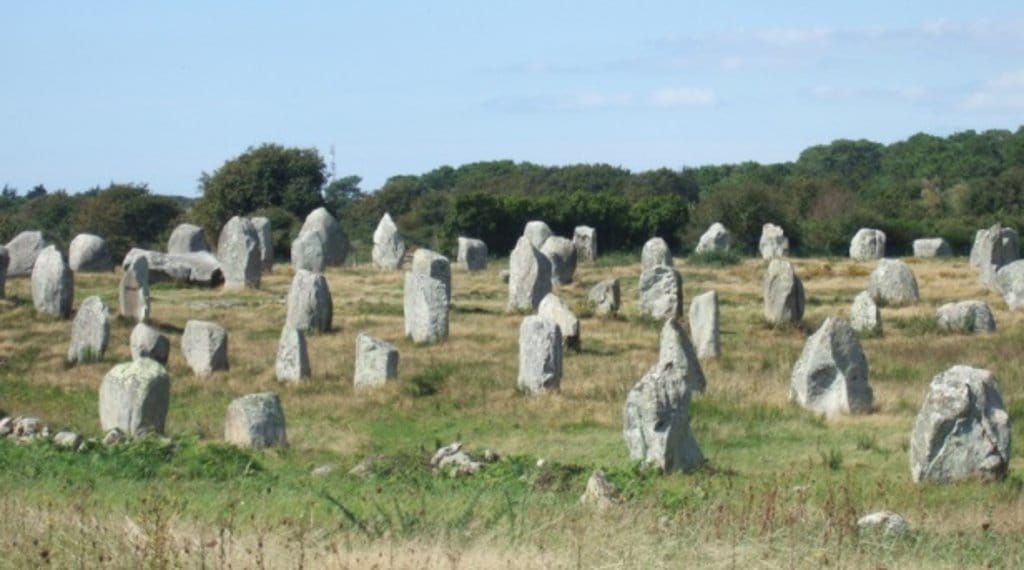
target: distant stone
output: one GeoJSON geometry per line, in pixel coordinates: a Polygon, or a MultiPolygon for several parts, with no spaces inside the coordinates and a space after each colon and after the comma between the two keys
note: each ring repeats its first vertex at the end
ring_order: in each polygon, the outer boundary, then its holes
{"type": "Polygon", "coordinates": [[[152,359],[165,366],[169,357],[170,343],[167,337],[154,328],[144,323],[138,323],[132,330],[130,337],[130,350],[132,359],[137,360],[144,358],[152,359]]]}
{"type": "Polygon", "coordinates": [[[448,290],[443,281],[417,272],[410,271],[405,274],[403,294],[403,310],[405,335],[420,344],[432,344],[444,341],[449,335],[449,313],[448,290]]]}
{"type": "Polygon", "coordinates": [[[759,250],[760,254],[763,259],[769,259],[777,257],[786,257],[789,252],[789,239],[785,236],[784,231],[781,227],[771,223],[765,223],[762,227],[762,231],[759,242],[759,250]]]}
{"type": "Polygon", "coordinates": [[[448,258],[424,247],[416,250],[412,258],[410,269],[411,272],[420,274],[431,278],[440,281],[444,287],[446,292],[446,298],[450,303],[451,295],[451,270],[448,258]]]}
{"type": "Polygon", "coordinates": [[[920,299],[917,282],[912,270],[902,260],[888,259],[881,259],[870,275],[868,291],[877,302],[892,306],[899,306],[917,303],[920,299]]]}
{"type": "Polygon", "coordinates": [[[532,311],[536,309],[544,296],[551,292],[552,282],[552,269],[550,260],[539,251],[530,241],[527,237],[520,237],[509,258],[508,307],[508,311],[532,311]]]}
{"type": "Polygon", "coordinates": [[[253,224],[246,218],[234,216],[222,228],[218,242],[218,248],[217,257],[220,262],[224,278],[224,285],[225,289],[259,288],[263,264],[261,258],[259,237],[253,224]]]}
{"type": "Polygon", "coordinates": [[[389,343],[365,334],[359,334],[356,339],[356,349],[354,383],[356,387],[372,387],[384,385],[387,380],[397,378],[399,361],[399,353],[396,347],[389,343]]]}
{"type": "Polygon", "coordinates": [[[5,245],[9,255],[9,262],[6,273],[7,277],[27,276],[31,274],[37,257],[49,243],[40,231],[22,231],[5,245]]]}
{"type": "Polygon", "coordinates": [[[855,298],[851,308],[851,314],[850,325],[858,333],[873,335],[881,335],[883,330],[881,316],[879,309],[871,295],[868,291],[862,291],[855,298]]]}
{"type": "Polygon", "coordinates": [[[572,241],[566,238],[558,236],[550,236],[539,250],[550,260],[552,269],[551,276],[553,285],[563,286],[572,283],[577,264],[577,254],[576,249],[572,241]]]}
{"type": "Polygon", "coordinates": [[[984,302],[977,300],[968,300],[955,303],[948,303],[941,306],[936,313],[937,322],[941,329],[965,333],[988,332],[996,332],[996,322],[989,306],[984,302]]]}
{"type": "Polygon", "coordinates": [[[40,418],[30,417],[18,417],[13,419],[13,430],[10,435],[25,441],[31,440],[35,438],[48,438],[50,434],[49,428],[40,418]]]}
{"type": "Polygon", "coordinates": [[[182,352],[188,365],[196,376],[205,377],[216,371],[229,369],[228,352],[228,336],[226,330],[215,323],[190,319],[186,324],[182,337],[182,352]]]}
{"type": "Polygon", "coordinates": [[[857,525],[862,532],[873,532],[877,531],[886,536],[901,536],[910,532],[911,528],[909,524],[902,515],[889,511],[879,511],[864,516],[857,520],[857,525]]]}
{"type": "Polygon", "coordinates": [[[399,235],[397,227],[388,213],[384,213],[373,234],[373,243],[371,258],[375,266],[380,269],[393,271],[398,269],[405,253],[405,244],[399,235]]]}
{"type": "Polygon", "coordinates": [[[333,317],[333,306],[331,293],[324,275],[300,269],[296,271],[291,283],[286,302],[287,306],[286,325],[300,330],[324,332],[331,330],[333,317]]]}
{"type": "Polygon", "coordinates": [[[641,272],[645,271],[658,265],[673,266],[673,259],[667,243],[661,237],[656,237],[648,240],[642,248],[641,257],[641,272]]]}
{"type": "Polygon", "coordinates": [[[114,267],[106,241],[101,237],[91,234],[78,234],[71,242],[69,246],[69,267],[76,272],[108,272],[113,271],[114,267]]]}
{"type": "Polygon", "coordinates": [[[657,320],[676,318],[681,315],[683,303],[682,280],[681,274],[671,266],[663,265],[657,265],[641,273],[638,286],[639,312],[641,316],[657,320]]]}
{"type": "Polygon", "coordinates": [[[868,381],[869,372],[868,363],[855,332],[845,320],[829,316],[819,329],[809,337],[799,358],[794,367],[791,379],[790,399],[806,409],[825,415],[868,413],[873,405],[873,393],[868,381]]]}
{"type": "Polygon", "coordinates": [[[676,319],[668,319],[662,327],[659,342],[659,365],[672,364],[671,373],[677,377],[676,381],[690,394],[704,392],[706,387],[706,379],[701,366],[691,342],[676,319]]]}
{"type": "Polygon", "coordinates": [[[6,298],[6,283],[7,271],[10,261],[10,255],[5,246],[0,245],[0,298],[6,298]]]}
{"type": "Polygon", "coordinates": [[[994,375],[987,370],[957,365],[934,377],[923,405],[917,417],[910,441],[910,463],[913,482],[929,481],[945,483],[967,479],[991,480],[1005,478],[1010,460],[1011,436],[1010,418],[1005,407],[994,375]]]}
{"type": "Polygon", "coordinates": [[[885,254],[886,237],[885,233],[879,230],[867,228],[863,228],[858,230],[854,237],[852,238],[849,250],[850,259],[859,260],[869,260],[882,258],[885,254]]]}
{"type": "Polygon", "coordinates": [[[118,288],[119,311],[120,315],[128,319],[138,322],[145,322],[149,319],[151,310],[151,303],[149,283],[149,266],[147,257],[137,255],[125,269],[118,288]]]}
{"type": "Polygon", "coordinates": [[[590,289],[588,296],[588,303],[593,310],[595,315],[602,317],[607,317],[616,315],[620,306],[621,295],[620,291],[620,287],[618,279],[608,279],[600,282],[590,289]]]}
{"type": "Polygon", "coordinates": [[[175,227],[168,240],[167,249],[167,254],[186,254],[198,252],[210,252],[211,250],[201,227],[192,224],[184,223],[175,227]]]}
{"type": "Polygon", "coordinates": [[[549,293],[542,300],[538,308],[538,315],[555,322],[558,327],[564,345],[571,350],[579,351],[581,347],[580,336],[580,323],[578,318],[567,304],[559,297],[553,293],[549,293]]]}
{"type": "Polygon", "coordinates": [[[723,253],[729,251],[732,241],[731,233],[719,222],[715,222],[710,226],[700,238],[695,250],[696,254],[707,253],[723,253]]]}
{"type": "Polygon", "coordinates": [[[721,352],[720,345],[719,310],[717,291],[709,291],[693,298],[690,304],[689,315],[689,322],[690,332],[697,356],[701,359],[718,358],[721,352]]]}
{"type": "Polygon", "coordinates": [[[663,472],[686,471],[695,469],[704,463],[704,458],[690,428],[689,413],[690,394],[671,362],[658,363],[647,372],[628,394],[623,413],[623,432],[631,460],[639,460],[653,465],[663,472]]]}
{"type": "Polygon", "coordinates": [[[149,431],[163,434],[170,396],[170,381],[166,369],[154,360],[144,358],[133,362],[116,365],[104,378],[99,391],[99,409],[101,425],[104,432],[117,428],[132,438],[149,431]]]}
{"type": "Polygon", "coordinates": [[[536,249],[540,250],[547,239],[552,236],[552,232],[547,224],[542,221],[530,221],[525,225],[522,237],[526,237],[529,241],[536,249]]]}
{"type": "Polygon", "coordinates": [[[580,496],[580,503],[587,505],[591,505],[599,509],[605,509],[615,505],[619,499],[619,492],[611,482],[609,482],[603,470],[597,468],[588,480],[584,493],[580,496]]]}
{"type": "Polygon", "coordinates": [[[292,243],[291,248],[291,263],[294,271],[304,270],[316,273],[322,273],[326,267],[324,247],[322,240],[319,234],[315,232],[305,232],[300,234],[292,243]]]}
{"type": "Polygon", "coordinates": [[[534,315],[525,317],[520,325],[519,344],[519,361],[518,384],[519,389],[531,395],[559,389],[562,376],[562,340],[557,323],[541,316],[534,315]]]}
{"type": "Polygon", "coordinates": [[[482,240],[465,237],[458,237],[457,264],[463,269],[469,271],[481,271],[486,269],[487,263],[488,250],[486,245],[482,240]]]}
{"type": "Polygon", "coordinates": [[[970,255],[970,263],[972,267],[978,268],[981,282],[984,286],[991,288],[996,287],[997,272],[1003,267],[1017,260],[1019,256],[1019,238],[1017,232],[1010,228],[1006,228],[999,224],[996,224],[987,229],[982,229],[977,231],[970,255]]]}
{"type": "Polygon", "coordinates": [[[912,245],[914,257],[921,258],[948,257],[952,255],[952,250],[949,244],[942,238],[923,238],[914,240],[912,245]]]}
{"type": "Polygon", "coordinates": [[[349,247],[348,239],[338,222],[325,208],[321,207],[313,211],[307,216],[299,234],[311,231],[319,235],[323,244],[324,258],[326,265],[331,266],[341,265],[346,259],[349,247]]]}
{"type": "Polygon", "coordinates": [[[228,408],[225,424],[225,440],[229,443],[247,448],[260,449],[272,447],[288,447],[285,418],[279,396],[274,393],[258,393],[244,396],[232,401],[228,408]]]}
{"type": "Polygon", "coordinates": [[[289,383],[298,383],[311,377],[310,363],[305,335],[303,331],[293,327],[285,326],[281,333],[275,365],[275,375],[278,381],[289,383]]]}
{"type": "Polygon", "coordinates": [[[432,457],[429,463],[432,468],[435,472],[445,473],[451,477],[474,475],[483,467],[483,463],[473,460],[462,448],[462,442],[454,442],[438,449],[432,457]]]}
{"type": "Polygon", "coordinates": [[[805,306],[805,296],[802,282],[796,274],[791,262],[776,258],[771,260],[763,280],[763,313],[766,320],[773,325],[796,324],[800,322],[803,317],[805,306]]]}
{"type": "Polygon", "coordinates": [[[127,269],[137,257],[144,256],[148,261],[150,283],[169,281],[179,283],[209,287],[217,286],[222,283],[224,279],[220,263],[215,256],[208,252],[198,252],[183,254],[166,254],[158,252],[133,248],[128,253],[122,263],[122,268],[127,269]]]}
{"type": "Polygon", "coordinates": [[[71,339],[67,357],[68,363],[86,363],[101,360],[105,354],[110,334],[110,321],[109,312],[99,296],[91,296],[84,300],[79,307],[72,324],[71,339]]]}
{"type": "Polygon", "coordinates": [[[587,262],[594,262],[597,258],[597,241],[595,228],[583,225],[575,227],[572,241],[577,252],[577,260],[587,262]]]}
{"type": "Polygon", "coordinates": [[[260,258],[263,273],[272,271],[275,256],[271,221],[265,217],[252,217],[250,220],[256,232],[259,244],[260,258]]]}
{"type": "Polygon", "coordinates": [[[70,317],[74,295],[74,286],[73,273],[64,261],[62,254],[53,245],[45,247],[39,254],[32,268],[31,277],[31,288],[34,307],[39,313],[65,319],[70,317]]]}

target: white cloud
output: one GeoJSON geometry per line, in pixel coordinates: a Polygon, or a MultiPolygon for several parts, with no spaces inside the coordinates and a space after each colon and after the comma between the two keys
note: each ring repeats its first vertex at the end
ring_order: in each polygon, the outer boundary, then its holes
{"type": "Polygon", "coordinates": [[[761,42],[779,46],[795,46],[821,42],[825,41],[831,38],[833,34],[833,29],[819,27],[817,28],[791,28],[767,29],[754,31],[752,35],[761,42]]]}
{"type": "Polygon", "coordinates": [[[810,88],[809,93],[812,98],[825,102],[839,102],[871,99],[876,101],[893,100],[912,103],[922,103],[928,99],[930,92],[924,87],[915,85],[900,87],[840,87],[832,85],[818,85],[810,88]]]}
{"type": "Polygon", "coordinates": [[[602,109],[631,106],[634,99],[633,94],[628,92],[608,93],[590,91],[573,93],[561,97],[558,106],[565,109],[602,109]]]}
{"type": "Polygon", "coordinates": [[[966,104],[968,108],[983,110],[1013,110],[1024,109],[1024,69],[1005,73],[985,83],[967,97],[966,104]]]}
{"type": "Polygon", "coordinates": [[[705,88],[681,87],[659,89],[650,94],[649,100],[652,105],[663,108],[685,106],[707,106],[716,104],[716,95],[713,89],[705,88]]]}

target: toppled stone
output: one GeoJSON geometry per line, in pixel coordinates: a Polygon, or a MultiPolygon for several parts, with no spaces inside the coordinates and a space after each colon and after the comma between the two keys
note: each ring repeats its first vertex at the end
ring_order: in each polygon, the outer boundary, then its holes
{"type": "Polygon", "coordinates": [[[311,376],[310,363],[304,331],[286,325],[282,330],[275,365],[275,375],[278,381],[289,383],[297,383],[307,379],[311,376]]]}
{"type": "Polygon", "coordinates": [[[474,475],[483,467],[482,463],[475,461],[467,454],[462,450],[462,442],[455,442],[437,450],[430,460],[430,465],[435,472],[447,472],[451,478],[464,475],[474,475]]]}
{"type": "Polygon", "coordinates": [[[11,436],[26,441],[37,438],[48,438],[50,435],[49,427],[40,419],[35,417],[17,417],[13,419],[11,436]]]}
{"type": "Polygon", "coordinates": [[[645,242],[641,254],[641,272],[651,269],[658,265],[673,266],[673,259],[667,243],[661,237],[654,237],[645,242]]]}
{"type": "Polygon", "coordinates": [[[869,370],[868,363],[855,332],[845,320],[829,316],[819,329],[809,337],[792,373],[791,382],[790,400],[809,410],[826,415],[866,413],[870,411],[873,403],[873,393],[868,382],[869,370]]]}
{"type": "Polygon", "coordinates": [[[522,237],[527,238],[531,245],[536,249],[540,250],[547,239],[552,236],[552,232],[547,224],[542,221],[530,221],[525,225],[522,237]]]}
{"type": "Polygon", "coordinates": [[[399,235],[397,227],[388,213],[384,213],[373,234],[373,245],[371,255],[374,265],[383,270],[396,270],[400,267],[405,251],[405,244],[399,235]]]}
{"type": "Polygon", "coordinates": [[[532,311],[536,309],[543,297],[551,291],[552,283],[552,268],[550,260],[531,244],[530,240],[525,237],[520,237],[509,258],[508,305],[508,311],[532,311]]]}
{"type": "Polygon", "coordinates": [[[224,279],[220,264],[216,257],[210,253],[205,251],[177,254],[170,254],[133,248],[128,253],[122,263],[122,268],[127,269],[137,257],[144,256],[148,262],[150,283],[171,281],[177,283],[213,287],[223,283],[224,279]]]}
{"type": "Polygon", "coordinates": [[[572,241],[566,238],[558,236],[550,236],[539,250],[550,261],[552,269],[551,274],[552,284],[562,286],[572,283],[577,265],[577,253],[572,241]]]}
{"type": "Polygon", "coordinates": [[[914,257],[921,258],[948,257],[952,255],[952,250],[949,244],[942,238],[923,238],[914,240],[912,245],[914,257]]]}
{"type": "Polygon", "coordinates": [[[663,320],[669,318],[676,318],[681,315],[683,303],[682,280],[681,274],[672,267],[665,265],[655,265],[650,269],[643,271],[640,276],[638,287],[639,312],[641,316],[657,320],[663,320]]]}
{"type": "Polygon", "coordinates": [[[720,357],[720,344],[719,311],[717,291],[709,291],[693,298],[690,305],[689,314],[689,320],[690,332],[697,356],[701,359],[720,357]]]}
{"type": "Polygon", "coordinates": [[[849,257],[855,260],[866,260],[879,259],[883,257],[885,253],[886,237],[885,233],[879,230],[867,228],[863,228],[858,230],[854,237],[852,238],[849,250],[849,257]]]}
{"type": "Polygon", "coordinates": [[[34,307],[39,313],[63,319],[69,318],[71,314],[74,295],[74,286],[73,273],[64,261],[62,254],[51,244],[42,250],[36,259],[32,269],[31,278],[31,288],[34,307]]]}
{"type": "Polygon", "coordinates": [[[596,232],[595,228],[588,226],[582,225],[575,228],[572,241],[577,252],[577,259],[586,262],[594,262],[597,258],[597,245],[596,232]]]}
{"type": "Polygon", "coordinates": [[[62,431],[55,434],[52,440],[56,447],[77,450],[82,443],[83,438],[80,434],[70,431],[62,431]]]}
{"type": "Polygon", "coordinates": [[[307,216],[299,233],[314,232],[320,236],[323,246],[325,265],[332,266],[341,265],[346,259],[349,247],[348,239],[337,220],[324,208],[320,207],[312,212],[307,216]]]}
{"type": "Polygon", "coordinates": [[[117,365],[105,376],[99,390],[99,412],[102,429],[105,431],[117,428],[130,437],[138,436],[142,431],[153,431],[163,434],[170,396],[170,382],[167,372],[162,365],[153,360],[144,358],[139,360],[117,365]]]}
{"type": "Polygon", "coordinates": [[[917,303],[920,299],[917,282],[912,270],[902,260],[888,259],[881,259],[869,278],[869,284],[868,291],[877,302],[892,306],[898,306],[917,303]]]}
{"type": "Polygon", "coordinates": [[[584,493],[580,497],[580,504],[591,505],[599,509],[605,509],[615,505],[619,500],[619,492],[611,482],[609,482],[603,470],[597,469],[592,474],[588,480],[584,493]]]}
{"type": "Polygon", "coordinates": [[[368,387],[385,385],[386,381],[397,377],[399,361],[399,353],[396,347],[389,343],[365,334],[359,334],[356,339],[356,349],[354,383],[356,387],[368,387]]]}
{"type": "Polygon", "coordinates": [[[719,222],[714,222],[701,236],[694,252],[698,254],[705,253],[723,253],[730,250],[732,239],[731,233],[719,222]]]}
{"type": "Polygon", "coordinates": [[[607,317],[616,315],[620,306],[621,298],[620,288],[618,279],[608,279],[598,283],[588,292],[588,303],[593,310],[595,315],[602,317],[607,317]]]}
{"type": "Polygon", "coordinates": [[[579,351],[581,347],[580,339],[580,322],[569,306],[560,298],[553,293],[549,293],[542,300],[538,308],[538,315],[555,322],[559,329],[565,347],[571,350],[579,351]]]}
{"type": "Polygon", "coordinates": [[[223,327],[211,322],[195,320],[188,320],[182,336],[182,351],[187,363],[197,377],[206,377],[216,371],[229,369],[228,352],[228,337],[227,332],[223,327]]]}
{"type": "Polygon", "coordinates": [[[69,267],[76,272],[108,272],[113,271],[114,267],[106,241],[97,235],[83,233],[76,236],[69,245],[69,267]]]}
{"type": "Polygon", "coordinates": [[[486,269],[487,263],[488,250],[486,245],[482,240],[460,236],[458,239],[457,264],[463,269],[469,271],[481,271],[486,269]]]}
{"type": "Polygon", "coordinates": [[[168,338],[156,329],[144,323],[138,323],[133,329],[130,335],[130,352],[133,360],[138,360],[142,358],[150,358],[165,366],[169,357],[170,343],[168,338]]]}
{"type": "Polygon", "coordinates": [[[107,347],[110,332],[109,311],[98,296],[91,296],[82,302],[72,323],[71,340],[67,356],[68,363],[86,363],[101,360],[107,347]]]}
{"type": "Polygon", "coordinates": [[[781,259],[772,259],[765,274],[763,281],[763,313],[766,320],[773,325],[792,324],[799,323],[803,317],[805,306],[805,297],[802,282],[796,274],[791,263],[781,259]]]}
{"type": "Polygon", "coordinates": [[[910,525],[902,515],[889,511],[879,511],[864,516],[857,520],[857,525],[862,532],[871,532],[875,531],[880,532],[884,535],[893,537],[905,535],[911,531],[910,525]]]}
{"type": "Polygon", "coordinates": [[[234,215],[222,228],[218,242],[217,258],[220,262],[224,278],[224,285],[225,289],[259,288],[263,264],[261,256],[259,235],[249,219],[234,215]]]}
{"type": "Polygon", "coordinates": [[[167,254],[188,254],[198,252],[210,252],[211,249],[205,237],[203,230],[198,226],[186,222],[175,227],[168,240],[167,249],[167,254]]]}
{"type": "Polygon", "coordinates": [[[770,259],[778,257],[786,257],[789,252],[789,239],[785,236],[784,231],[781,227],[771,223],[765,223],[762,227],[762,231],[759,242],[759,250],[760,254],[763,259],[770,259]]]}
{"type": "Polygon", "coordinates": [[[525,317],[520,325],[518,386],[520,390],[530,394],[536,394],[559,389],[562,375],[562,343],[561,334],[555,321],[539,316],[534,315],[525,317]]]}
{"type": "Polygon", "coordinates": [[[149,320],[151,309],[151,301],[149,283],[149,268],[148,259],[144,256],[136,256],[125,269],[118,288],[119,311],[120,315],[128,319],[138,322],[145,322],[149,320]]]}
{"type": "Polygon", "coordinates": [[[31,274],[37,257],[49,243],[40,231],[22,231],[4,246],[10,255],[6,273],[7,277],[27,276],[31,274]]]}
{"type": "Polygon", "coordinates": [[[272,393],[257,393],[243,396],[231,402],[228,408],[225,424],[225,440],[229,443],[243,447],[257,449],[272,447],[288,447],[285,418],[279,395],[272,393]]]}
{"type": "Polygon", "coordinates": [[[294,275],[287,298],[287,306],[286,325],[300,330],[324,332],[331,330],[333,316],[333,308],[332,297],[326,279],[322,274],[299,269],[294,275]]]}
{"type": "Polygon", "coordinates": [[[270,272],[273,268],[274,256],[275,256],[271,221],[265,217],[254,217],[249,219],[255,230],[258,239],[262,272],[270,272]]]}
{"type": "Polygon", "coordinates": [[[851,317],[850,324],[853,329],[859,333],[873,335],[881,335],[883,330],[882,325],[881,315],[878,307],[871,295],[868,291],[862,291],[855,298],[851,308],[851,317]]]}
{"type": "Polygon", "coordinates": [[[301,234],[292,242],[291,249],[291,262],[293,269],[297,272],[301,270],[309,271],[315,273],[322,273],[326,266],[324,248],[322,240],[319,234],[315,232],[306,232],[301,234]]]}
{"type": "Polygon", "coordinates": [[[693,470],[704,463],[704,458],[690,428],[689,415],[690,394],[674,369],[674,363],[667,362],[654,365],[629,392],[624,409],[624,436],[631,459],[644,461],[655,466],[663,472],[684,471],[693,470]]]}
{"type": "Polygon", "coordinates": [[[948,303],[941,306],[937,311],[936,316],[938,324],[941,329],[965,333],[988,332],[995,332],[996,328],[995,320],[990,308],[986,303],[978,300],[968,300],[955,303],[948,303]]]}

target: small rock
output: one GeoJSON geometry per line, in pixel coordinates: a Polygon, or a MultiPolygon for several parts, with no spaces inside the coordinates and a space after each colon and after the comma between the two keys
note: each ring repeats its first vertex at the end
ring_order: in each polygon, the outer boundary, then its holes
{"type": "Polygon", "coordinates": [[[879,511],[861,517],[857,522],[858,527],[863,531],[880,531],[887,536],[900,536],[910,532],[911,528],[909,524],[902,515],[888,511],[879,511]]]}
{"type": "Polygon", "coordinates": [[[592,505],[600,509],[604,509],[612,506],[618,501],[619,495],[618,491],[615,486],[608,481],[605,474],[602,469],[596,469],[588,480],[584,493],[580,496],[580,503],[592,505]]]}
{"type": "Polygon", "coordinates": [[[996,323],[991,310],[987,304],[978,300],[968,300],[955,303],[948,303],[941,306],[937,311],[936,316],[938,324],[941,329],[965,333],[996,332],[996,323]]]}
{"type": "Polygon", "coordinates": [[[54,445],[61,448],[67,448],[77,450],[82,442],[82,436],[76,432],[64,431],[56,434],[53,438],[54,445]]]}
{"type": "Polygon", "coordinates": [[[337,468],[335,464],[326,464],[314,468],[311,472],[312,477],[320,478],[325,477],[335,472],[337,468]]]}
{"type": "Polygon", "coordinates": [[[472,475],[478,472],[482,468],[483,464],[472,460],[469,455],[462,451],[462,442],[455,442],[439,449],[430,460],[430,464],[434,471],[438,472],[447,470],[449,475],[453,477],[464,475],[472,475]]]}

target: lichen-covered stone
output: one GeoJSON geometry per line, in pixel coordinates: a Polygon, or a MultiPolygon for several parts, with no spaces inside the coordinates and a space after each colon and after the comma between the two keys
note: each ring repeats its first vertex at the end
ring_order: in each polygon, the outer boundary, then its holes
{"type": "Polygon", "coordinates": [[[532,311],[536,309],[544,296],[551,292],[552,282],[551,277],[552,269],[550,260],[531,244],[530,240],[525,237],[520,237],[509,258],[508,311],[532,311]]]}
{"type": "Polygon", "coordinates": [[[868,260],[879,259],[885,256],[886,237],[885,233],[880,230],[868,228],[863,228],[858,230],[854,237],[852,238],[849,250],[849,257],[855,260],[868,260]]]}
{"type": "Polygon", "coordinates": [[[73,273],[64,261],[62,254],[51,244],[42,250],[36,259],[31,271],[31,288],[34,307],[39,313],[63,319],[70,317],[74,295],[74,284],[73,273]]]}
{"type": "Polygon", "coordinates": [[[187,363],[197,377],[206,377],[216,371],[229,369],[228,352],[228,338],[227,331],[222,327],[212,322],[193,320],[189,320],[186,324],[182,337],[182,353],[187,363]]]}
{"type": "Polygon", "coordinates": [[[577,252],[577,257],[578,261],[593,262],[597,260],[597,240],[595,228],[583,225],[575,227],[572,241],[577,252]]]}
{"type": "Polygon", "coordinates": [[[763,280],[763,313],[766,320],[773,325],[790,324],[799,323],[803,317],[805,306],[805,297],[803,285],[790,262],[777,258],[771,260],[763,280]]]}
{"type": "Polygon", "coordinates": [[[881,259],[870,275],[868,291],[877,302],[892,306],[899,306],[917,303],[920,299],[917,282],[912,270],[902,260],[888,259],[881,259]]]}
{"type": "Polygon", "coordinates": [[[808,339],[792,373],[790,399],[806,409],[826,415],[865,413],[870,412],[873,402],[873,393],[868,381],[869,371],[868,363],[855,332],[845,320],[828,317],[819,329],[808,339]]]}
{"type": "Polygon", "coordinates": [[[144,323],[138,323],[133,329],[130,335],[130,352],[133,360],[138,360],[142,358],[150,358],[165,366],[169,357],[170,345],[169,339],[158,330],[144,323]]]}
{"type": "Polygon", "coordinates": [[[110,332],[110,319],[108,309],[98,296],[91,296],[83,301],[79,307],[72,324],[71,340],[67,356],[68,363],[85,363],[101,360],[108,345],[110,332]]]}
{"type": "Polygon", "coordinates": [[[275,363],[275,375],[278,381],[289,383],[299,383],[311,377],[310,363],[304,331],[286,325],[283,329],[280,337],[277,355],[275,363]]]}
{"type": "Polygon", "coordinates": [[[22,231],[5,245],[9,255],[9,261],[6,273],[7,277],[27,276],[31,274],[35,262],[38,256],[49,243],[40,231],[22,231]]]}
{"type": "Polygon", "coordinates": [[[262,271],[267,272],[272,271],[275,256],[271,221],[265,217],[254,217],[250,219],[258,238],[262,271]]]}
{"type": "Polygon", "coordinates": [[[260,449],[272,447],[284,447],[288,445],[287,439],[285,417],[279,396],[274,393],[258,393],[244,396],[232,401],[228,408],[225,424],[225,440],[229,443],[247,448],[260,449]]]}
{"type": "Polygon", "coordinates": [[[681,315],[683,303],[682,280],[681,274],[672,267],[665,265],[656,265],[651,268],[642,272],[638,284],[638,296],[639,312],[641,316],[657,320],[663,320],[669,318],[676,318],[681,315]]]}
{"type": "Polygon", "coordinates": [[[307,216],[301,229],[300,234],[311,231],[319,235],[323,245],[324,261],[328,266],[341,265],[346,259],[349,247],[348,239],[338,222],[325,208],[321,207],[313,211],[307,216]]]}
{"type": "Polygon", "coordinates": [[[731,233],[719,222],[715,222],[702,234],[694,251],[698,254],[705,253],[724,253],[730,250],[732,239],[731,233]]]}
{"type": "Polygon", "coordinates": [[[113,271],[114,267],[106,241],[99,236],[91,234],[78,234],[71,242],[69,246],[69,267],[76,272],[108,272],[113,271]]]}
{"type": "Polygon", "coordinates": [[[564,344],[568,349],[579,351],[581,347],[580,340],[580,321],[570,307],[559,297],[553,293],[549,293],[542,300],[538,308],[538,315],[546,318],[555,322],[559,329],[564,344]]]}
{"type": "Polygon", "coordinates": [[[770,259],[778,257],[786,257],[789,252],[789,239],[785,236],[784,231],[781,227],[771,223],[765,223],[762,227],[762,231],[759,242],[759,253],[763,259],[770,259]]]}
{"type": "Polygon", "coordinates": [[[912,245],[914,257],[921,258],[948,257],[952,255],[952,250],[949,244],[942,238],[922,238],[914,240],[912,245]]]}
{"type": "Polygon", "coordinates": [[[871,295],[868,291],[862,291],[855,298],[851,308],[851,314],[850,325],[856,332],[871,335],[881,335],[883,331],[881,314],[877,305],[871,295]]]}
{"type": "Polygon", "coordinates": [[[151,310],[151,303],[149,283],[149,266],[147,256],[136,256],[125,270],[118,288],[119,312],[121,316],[137,322],[145,322],[149,319],[151,310]]]}
{"type": "Polygon", "coordinates": [[[689,412],[690,393],[681,382],[672,362],[659,363],[649,370],[629,392],[624,408],[623,432],[631,460],[640,460],[653,465],[663,472],[684,471],[694,470],[705,462],[703,456],[690,427],[689,412]]]}
{"type": "Polygon", "coordinates": [[[249,219],[234,215],[222,228],[218,242],[218,248],[217,257],[220,262],[224,278],[224,285],[225,289],[259,288],[263,265],[261,255],[259,234],[249,219]]]}
{"type": "Polygon", "coordinates": [[[689,324],[691,335],[697,356],[701,359],[716,358],[721,354],[720,341],[719,310],[717,291],[709,291],[693,298],[690,304],[689,314],[689,324]]]}
{"type": "Polygon", "coordinates": [[[528,221],[524,228],[523,237],[527,238],[533,247],[540,250],[547,239],[551,237],[552,233],[549,227],[544,221],[528,221]]]}
{"type": "Polygon", "coordinates": [[[936,316],[938,324],[941,329],[965,333],[996,332],[996,322],[991,310],[987,304],[978,300],[967,300],[959,302],[943,304],[937,311],[936,316]]]}
{"type": "Polygon", "coordinates": [[[590,289],[588,296],[588,303],[593,310],[595,315],[602,317],[612,316],[616,315],[620,306],[621,296],[619,281],[616,279],[608,279],[600,282],[590,289]]]}
{"type": "Polygon", "coordinates": [[[518,386],[520,390],[530,394],[536,394],[559,389],[562,376],[562,341],[558,326],[555,322],[542,316],[532,315],[524,318],[520,326],[518,386]]]}
{"type": "Polygon", "coordinates": [[[465,237],[458,237],[457,264],[463,269],[469,271],[481,271],[487,268],[487,262],[488,250],[486,245],[482,240],[465,237]]]}
{"type": "Polygon", "coordinates": [[[641,254],[641,272],[649,270],[658,265],[673,266],[673,259],[669,248],[665,240],[659,237],[654,237],[645,242],[641,254]]]}
{"type": "Polygon", "coordinates": [[[198,252],[210,252],[211,250],[201,227],[192,224],[184,223],[175,227],[168,240],[167,249],[167,254],[186,254],[198,252]]]}
{"type": "Polygon", "coordinates": [[[552,269],[551,274],[552,284],[562,286],[572,283],[577,265],[577,253],[572,241],[566,238],[558,236],[550,236],[539,250],[550,261],[552,269]]]}
{"type": "Polygon", "coordinates": [[[297,270],[292,280],[286,302],[287,307],[286,325],[300,330],[324,332],[331,330],[333,316],[333,306],[331,293],[326,280],[323,274],[302,270],[297,270]]]}
{"type": "Polygon", "coordinates": [[[405,253],[405,244],[398,233],[398,229],[391,217],[388,213],[384,213],[373,234],[373,245],[371,253],[371,258],[375,266],[380,269],[393,271],[398,269],[405,253]]]}
{"type": "Polygon", "coordinates": [[[371,387],[384,385],[386,381],[397,377],[399,361],[399,353],[396,347],[389,343],[365,334],[359,334],[356,339],[356,350],[354,384],[358,387],[371,387]]]}
{"type": "Polygon", "coordinates": [[[163,434],[170,396],[170,382],[167,372],[161,364],[148,358],[144,358],[128,363],[120,364],[111,369],[104,378],[99,391],[99,410],[102,429],[106,431],[117,429],[132,437],[151,431],[163,434]]]}

